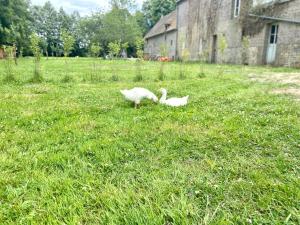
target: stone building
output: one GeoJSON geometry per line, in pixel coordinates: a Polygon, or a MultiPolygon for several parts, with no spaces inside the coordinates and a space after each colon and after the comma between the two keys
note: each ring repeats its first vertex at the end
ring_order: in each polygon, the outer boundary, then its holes
{"type": "Polygon", "coordinates": [[[146,34],[145,39],[145,54],[151,58],[155,59],[160,56],[162,51],[167,51],[167,56],[172,59],[176,59],[176,54],[177,32],[177,22],[176,11],[174,11],[169,14],[161,18],[155,26],[146,34]]]}
{"type": "MultiPolygon", "coordinates": [[[[176,47],[171,49],[177,59],[182,57],[182,53],[187,51],[191,60],[205,60],[209,62],[218,63],[248,64],[252,65],[269,64],[291,66],[300,66],[300,0],[178,0],[176,10],[172,13],[176,14],[176,27],[172,30],[176,35],[176,47]],[[223,45],[224,51],[221,50],[223,45]]],[[[152,56],[153,46],[158,42],[158,36],[146,36],[145,52],[152,56]]],[[[160,22],[156,25],[163,26],[160,22]]]]}

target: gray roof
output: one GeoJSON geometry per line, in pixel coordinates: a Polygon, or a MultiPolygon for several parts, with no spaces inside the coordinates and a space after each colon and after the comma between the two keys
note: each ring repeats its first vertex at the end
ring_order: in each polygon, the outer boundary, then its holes
{"type": "Polygon", "coordinates": [[[175,10],[169,14],[161,18],[147,34],[146,33],[145,39],[148,39],[155,36],[162,34],[166,32],[169,32],[177,29],[177,11],[175,10]]]}

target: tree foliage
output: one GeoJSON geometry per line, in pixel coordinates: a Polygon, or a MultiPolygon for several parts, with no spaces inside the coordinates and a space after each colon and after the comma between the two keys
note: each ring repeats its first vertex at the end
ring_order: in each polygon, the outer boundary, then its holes
{"type": "Polygon", "coordinates": [[[149,28],[153,27],[158,21],[162,16],[166,15],[176,9],[176,0],[163,0],[165,1],[157,0],[146,0],[143,5],[143,10],[145,18],[146,21],[149,28]]]}
{"type": "Polygon", "coordinates": [[[121,41],[114,41],[116,42],[111,42],[108,44],[109,54],[112,57],[119,57],[120,55],[121,48],[122,46],[121,41]]]}
{"type": "Polygon", "coordinates": [[[100,54],[100,52],[102,49],[100,45],[95,43],[92,43],[90,49],[90,56],[95,57],[95,58],[99,56],[100,54]]]}
{"type": "Polygon", "coordinates": [[[128,42],[130,46],[131,45],[134,45],[135,40],[137,36],[141,36],[141,31],[138,25],[136,20],[130,13],[127,9],[113,8],[112,9],[112,10],[104,15],[103,19],[102,28],[102,33],[101,37],[103,42],[105,43],[114,42],[120,39],[122,43],[128,42]]]}
{"type": "Polygon", "coordinates": [[[143,59],[144,55],[143,47],[144,43],[144,40],[141,38],[137,38],[135,43],[137,52],[137,55],[138,59],[143,59]]]}
{"type": "Polygon", "coordinates": [[[32,81],[35,82],[40,82],[42,81],[42,77],[40,68],[41,52],[40,46],[41,40],[41,38],[35,33],[33,33],[30,37],[30,41],[31,45],[30,45],[32,53],[33,53],[34,57],[35,66],[34,75],[32,81]]]}
{"type": "Polygon", "coordinates": [[[30,34],[30,22],[31,24],[30,13],[28,12],[29,2],[26,0],[0,0],[0,45],[11,45],[16,44],[17,48],[25,47],[27,50],[29,47],[29,41],[28,37],[30,34]]]}
{"type": "Polygon", "coordinates": [[[64,57],[68,57],[71,52],[74,48],[75,39],[74,38],[68,31],[64,30],[63,30],[61,34],[61,38],[63,45],[64,53],[64,57]]]}
{"type": "Polygon", "coordinates": [[[121,50],[128,51],[130,55],[137,55],[136,40],[137,38],[141,39],[151,26],[153,26],[161,16],[166,14],[175,9],[175,0],[167,0],[163,1],[153,0],[146,0],[141,11],[137,11],[136,4],[136,0],[110,0],[111,7],[109,11],[98,11],[90,15],[82,17],[76,12],[69,14],[65,12],[63,8],[57,10],[48,0],[43,6],[35,6],[31,5],[29,0],[0,0],[0,45],[5,45],[12,46],[15,44],[20,55],[22,49],[22,55],[36,54],[32,51],[31,44],[30,34],[34,33],[40,38],[39,47],[43,50],[43,54],[48,56],[62,56],[65,52],[62,34],[65,31],[71,34],[74,39],[72,51],[67,53],[73,56],[85,56],[89,54],[92,43],[98,43],[102,48],[103,53],[109,53],[113,45],[108,43],[121,43],[121,50]]]}

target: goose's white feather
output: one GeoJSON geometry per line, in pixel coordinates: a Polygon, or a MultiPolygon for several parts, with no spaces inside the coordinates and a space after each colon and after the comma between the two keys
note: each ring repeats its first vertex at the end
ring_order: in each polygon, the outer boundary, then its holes
{"type": "Polygon", "coordinates": [[[162,88],[161,90],[162,96],[159,102],[161,103],[159,104],[169,105],[167,106],[175,107],[179,107],[187,105],[188,103],[189,96],[187,96],[180,98],[173,98],[167,99],[167,90],[162,88]]]}
{"type": "Polygon", "coordinates": [[[155,94],[154,94],[150,91],[144,88],[134,87],[136,88],[134,88],[130,90],[122,90],[120,91],[125,98],[127,100],[135,103],[135,105],[141,104],[139,103],[144,99],[148,99],[153,101],[156,102],[158,101],[158,99],[155,94]]]}

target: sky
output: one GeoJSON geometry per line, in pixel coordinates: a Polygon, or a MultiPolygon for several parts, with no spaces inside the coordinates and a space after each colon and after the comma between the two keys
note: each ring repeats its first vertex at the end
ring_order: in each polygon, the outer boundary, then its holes
{"type": "MultiPolygon", "coordinates": [[[[87,15],[93,12],[97,11],[101,9],[103,10],[107,10],[109,6],[109,0],[49,0],[52,4],[52,5],[58,9],[61,7],[68,13],[72,13],[73,11],[77,11],[83,16],[87,15]]],[[[47,0],[31,0],[32,5],[43,5],[47,0]]],[[[141,6],[144,0],[136,0],[137,3],[139,7],[141,6]]]]}

